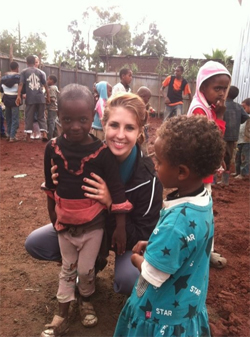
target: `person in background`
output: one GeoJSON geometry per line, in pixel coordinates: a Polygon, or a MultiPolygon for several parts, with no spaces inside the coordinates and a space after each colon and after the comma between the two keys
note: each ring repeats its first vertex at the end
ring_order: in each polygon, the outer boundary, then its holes
{"type": "Polygon", "coordinates": [[[48,76],[47,83],[50,96],[50,104],[46,104],[47,114],[48,139],[50,140],[54,135],[55,129],[55,121],[57,116],[58,106],[57,102],[58,98],[59,92],[57,85],[56,86],[57,81],[57,77],[53,75],[49,75],[51,76],[48,76]]]}
{"type": "Polygon", "coordinates": [[[32,132],[33,127],[34,115],[37,110],[37,117],[39,126],[42,136],[42,141],[48,141],[47,132],[47,124],[45,118],[45,98],[43,88],[44,86],[47,96],[46,100],[50,104],[50,98],[48,88],[44,74],[39,69],[35,67],[35,58],[32,54],[26,58],[28,67],[23,70],[20,75],[20,82],[18,88],[18,93],[16,101],[16,105],[19,106],[21,103],[21,94],[24,86],[26,94],[25,105],[25,125],[26,141],[30,141],[30,137],[32,132]]]}
{"type": "Polygon", "coordinates": [[[155,169],[164,188],[175,190],[169,194],[164,202],[158,223],[148,241],[140,241],[134,246],[131,261],[138,268],[140,275],[134,287],[132,292],[120,314],[114,334],[115,337],[138,336],[148,337],[165,336],[211,336],[206,305],[209,277],[209,261],[214,230],[214,223],[212,207],[212,198],[204,187],[202,179],[216,170],[223,159],[225,144],[215,123],[202,116],[176,116],[165,121],[158,131],[155,143],[155,169]]]}
{"type": "Polygon", "coordinates": [[[6,73],[1,79],[0,88],[1,93],[3,93],[2,100],[5,106],[5,112],[7,128],[7,140],[10,142],[15,142],[18,140],[16,136],[17,131],[19,127],[19,108],[15,103],[17,96],[18,90],[18,86],[20,82],[19,66],[17,62],[14,61],[10,63],[10,70],[12,71],[6,73]]]}
{"type": "Polygon", "coordinates": [[[4,123],[4,118],[2,106],[2,102],[0,105],[0,126],[1,130],[0,130],[1,132],[0,137],[2,138],[6,138],[7,140],[8,136],[6,135],[4,123]]]}
{"type": "Polygon", "coordinates": [[[233,100],[239,95],[239,89],[235,86],[230,86],[226,101],[226,108],[223,119],[226,123],[226,127],[224,137],[226,144],[226,151],[224,159],[226,167],[225,171],[222,172],[222,176],[221,183],[228,185],[229,183],[230,168],[234,155],[236,146],[239,136],[240,125],[244,123],[249,117],[249,116],[244,109],[240,104],[233,100]]]}
{"type": "Polygon", "coordinates": [[[120,82],[113,86],[112,91],[112,96],[113,96],[120,92],[131,92],[130,84],[132,80],[133,75],[132,71],[128,68],[122,68],[119,73],[120,81],[120,82]]]}
{"type": "Polygon", "coordinates": [[[152,95],[150,89],[145,86],[141,86],[137,91],[137,95],[142,98],[143,102],[144,101],[146,108],[146,116],[144,128],[144,133],[145,137],[142,137],[142,142],[141,147],[145,154],[146,155],[148,155],[148,137],[149,139],[148,133],[148,129],[149,125],[147,123],[148,119],[149,118],[147,117],[155,111],[151,106],[149,102],[150,99],[152,95]]]}
{"type": "Polygon", "coordinates": [[[178,116],[183,114],[183,101],[182,92],[184,95],[188,95],[190,103],[192,99],[191,92],[188,82],[183,77],[184,70],[183,66],[177,66],[175,70],[175,76],[167,76],[162,83],[161,91],[165,99],[165,103],[164,120],[165,120],[174,116],[178,116]],[[164,89],[168,86],[168,90],[167,94],[164,93],[164,89]]]}
{"type": "Polygon", "coordinates": [[[94,120],[93,120],[91,133],[98,138],[103,141],[104,139],[103,127],[101,121],[104,111],[107,100],[111,95],[112,93],[112,87],[108,82],[104,81],[99,81],[101,82],[96,83],[95,88],[98,94],[98,99],[96,103],[94,120]]]}
{"type": "MultiPolygon", "coordinates": [[[[115,220],[114,215],[108,214],[105,224],[105,234],[103,242],[103,248],[99,254],[98,259],[99,266],[95,269],[103,269],[107,263],[106,257],[109,255],[109,250],[115,251],[114,283],[114,291],[119,294],[130,295],[135,282],[140,272],[131,263],[130,257],[132,253],[133,246],[140,240],[147,240],[154,229],[159,217],[159,213],[162,206],[162,195],[163,191],[162,186],[155,174],[152,158],[144,156],[137,141],[139,136],[142,131],[145,119],[145,105],[137,95],[129,93],[120,93],[108,100],[102,120],[106,143],[119,162],[120,168],[120,175],[125,186],[126,197],[134,206],[131,212],[126,215],[126,231],[127,235],[126,252],[122,255],[118,255],[116,249],[111,244],[115,226],[115,220]]],[[[61,261],[61,256],[58,241],[58,236],[51,223],[32,231],[27,238],[25,243],[25,247],[27,251],[33,258],[50,261],[61,261]]],[[[97,175],[93,174],[92,179],[87,179],[83,188],[87,197],[100,202],[108,206],[110,202],[110,194],[104,181],[97,175]],[[98,188],[99,194],[95,193],[98,188]],[[87,187],[86,183],[92,186],[87,187]]],[[[53,169],[53,179],[54,183],[60,184],[60,180],[56,182],[58,175],[55,165],[53,169]]]]}
{"type": "MultiPolygon", "coordinates": [[[[69,84],[63,88],[58,101],[58,113],[62,128],[62,135],[49,141],[45,149],[44,161],[45,183],[42,187],[47,195],[47,205],[50,218],[53,225],[58,234],[58,238],[62,257],[62,266],[59,278],[59,285],[57,295],[59,306],[59,314],[55,315],[51,323],[46,325],[46,329],[42,332],[41,337],[47,337],[53,335],[57,336],[65,334],[69,327],[69,319],[68,315],[70,302],[75,300],[76,279],[78,276],[79,305],[81,321],[84,327],[93,327],[99,322],[90,297],[95,291],[95,263],[102,241],[106,210],[115,215],[115,227],[112,239],[112,244],[117,250],[118,255],[124,254],[126,243],[125,214],[133,208],[132,204],[126,199],[124,186],[120,178],[118,162],[108,147],[90,133],[95,107],[93,95],[87,87],[77,84],[69,84]],[[93,173],[97,174],[104,179],[108,186],[112,200],[109,205],[104,205],[85,196],[81,188],[82,182],[88,178],[91,179],[93,173]],[[61,181],[58,185],[54,185],[51,176],[51,166],[52,160],[57,166],[61,181]]],[[[99,195],[99,190],[95,189],[95,194],[99,195]]]]}
{"type": "MultiPolygon", "coordinates": [[[[40,139],[40,132],[39,125],[37,119],[37,110],[34,114],[33,131],[30,137],[32,139],[40,139]]],[[[38,56],[37,55],[33,55],[35,58],[35,67],[39,69],[43,74],[46,81],[46,73],[39,68],[40,62],[40,60],[38,56]]]]}
{"type": "MultiPolygon", "coordinates": [[[[236,157],[235,159],[236,175],[235,179],[243,179],[250,176],[249,175],[250,155],[250,119],[247,119],[245,123],[240,126],[239,136],[237,144],[236,157]]],[[[250,113],[250,98],[246,98],[242,103],[242,106],[245,110],[249,117],[250,113]]]]}
{"type": "MultiPolygon", "coordinates": [[[[223,119],[226,108],[225,104],[225,100],[227,96],[231,80],[231,76],[229,72],[221,63],[213,61],[207,61],[198,71],[196,83],[196,91],[186,116],[199,115],[207,116],[208,120],[214,120],[221,132],[222,139],[225,132],[225,122],[223,119]]],[[[210,266],[217,268],[224,268],[227,262],[227,260],[220,254],[214,251],[214,243],[212,246],[212,251],[210,261],[210,266]]],[[[203,179],[204,184],[208,191],[212,193],[211,185],[214,179],[214,175],[212,174],[203,179]]],[[[223,165],[224,159],[222,163],[223,165]]]]}

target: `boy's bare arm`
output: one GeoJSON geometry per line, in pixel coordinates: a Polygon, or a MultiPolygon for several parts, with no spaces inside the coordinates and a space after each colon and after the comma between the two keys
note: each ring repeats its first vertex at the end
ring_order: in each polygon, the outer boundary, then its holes
{"type": "Polygon", "coordinates": [[[112,247],[117,247],[117,254],[120,255],[124,254],[126,249],[126,239],[127,241],[126,234],[126,215],[123,213],[117,213],[116,216],[116,228],[114,231],[112,238],[112,247]]]}
{"type": "Polygon", "coordinates": [[[55,210],[55,203],[54,199],[53,199],[48,196],[47,197],[47,207],[50,219],[53,225],[54,226],[56,222],[57,218],[55,210]]]}
{"type": "Polygon", "coordinates": [[[20,105],[22,100],[21,98],[21,94],[23,86],[23,83],[21,83],[23,82],[19,83],[18,88],[18,92],[17,97],[15,102],[18,107],[20,105]]]}

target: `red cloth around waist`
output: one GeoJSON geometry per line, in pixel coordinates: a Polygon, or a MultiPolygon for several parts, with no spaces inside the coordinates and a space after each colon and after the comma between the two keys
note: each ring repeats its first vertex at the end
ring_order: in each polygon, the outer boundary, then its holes
{"type": "Polygon", "coordinates": [[[56,204],[55,209],[57,216],[57,221],[55,225],[55,229],[59,231],[65,229],[65,225],[82,225],[93,220],[103,209],[106,209],[106,206],[94,200],[88,199],[65,199],[58,196],[56,191],[54,195],[56,204]]]}

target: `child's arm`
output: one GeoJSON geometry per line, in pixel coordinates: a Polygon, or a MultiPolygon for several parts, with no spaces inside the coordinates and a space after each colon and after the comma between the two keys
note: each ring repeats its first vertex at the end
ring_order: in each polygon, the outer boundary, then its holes
{"type": "Polygon", "coordinates": [[[21,94],[23,86],[23,84],[21,81],[18,86],[18,92],[17,97],[15,102],[18,107],[20,105],[22,100],[21,98],[21,94]]]}
{"type": "Polygon", "coordinates": [[[49,89],[46,83],[44,86],[46,93],[46,100],[49,105],[51,101],[50,100],[50,94],[49,89]]]}
{"type": "Polygon", "coordinates": [[[123,213],[118,213],[114,216],[116,216],[116,227],[113,234],[112,239],[111,247],[114,248],[116,244],[117,251],[117,254],[120,255],[124,254],[126,249],[126,215],[123,213]]]}
{"type": "Polygon", "coordinates": [[[141,272],[141,266],[144,260],[144,259],[143,255],[137,254],[139,253],[134,253],[133,255],[132,253],[131,260],[132,264],[141,272]]]}
{"type": "Polygon", "coordinates": [[[55,207],[55,203],[54,199],[50,198],[52,197],[47,196],[47,207],[50,219],[53,225],[54,226],[56,222],[57,216],[56,217],[55,207]]]}

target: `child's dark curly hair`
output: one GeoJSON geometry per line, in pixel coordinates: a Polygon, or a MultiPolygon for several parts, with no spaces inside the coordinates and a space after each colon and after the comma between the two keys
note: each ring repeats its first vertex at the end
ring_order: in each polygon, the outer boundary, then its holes
{"type": "Polygon", "coordinates": [[[225,144],[220,130],[214,121],[209,121],[205,116],[180,116],[171,118],[164,122],[157,132],[157,135],[164,141],[165,145],[162,147],[163,151],[162,156],[168,161],[170,165],[176,166],[181,165],[185,165],[199,177],[204,178],[214,173],[220,166],[224,156],[225,150],[225,144]]]}

